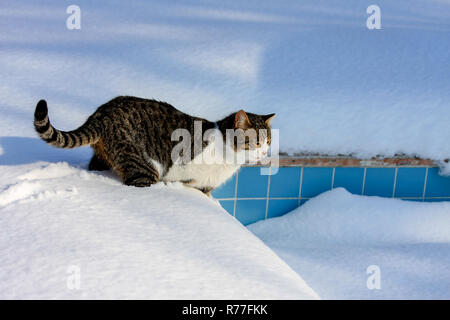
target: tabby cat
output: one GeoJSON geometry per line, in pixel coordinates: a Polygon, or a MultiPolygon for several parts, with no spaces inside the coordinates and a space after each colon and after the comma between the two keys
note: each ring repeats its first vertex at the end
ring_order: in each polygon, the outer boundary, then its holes
{"type": "MultiPolygon", "coordinates": [[[[93,148],[94,153],[89,165],[89,170],[105,170],[112,169],[117,173],[124,184],[139,187],[146,187],[161,181],[169,182],[178,181],[207,193],[227,180],[238,170],[241,164],[237,163],[208,163],[191,161],[182,163],[173,159],[172,151],[178,142],[172,140],[172,133],[177,129],[186,129],[190,134],[190,144],[194,147],[195,139],[194,130],[196,122],[201,125],[201,136],[209,129],[216,128],[224,148],[235,153],[247,152],[254,161],[264,158],[271,142],[270,123],[275,114],[263,115],[247,113],[242,110],[231,114],[218,122],[213,122],[183,113],[168,103],[129,96],[119,96],[99,107],[82,126],[75,130],[66,132],[56,129],[50,124],[46,100],[42,100],[37,104],[34,116],[34,126],[40,137],[49,144],[61,148],[72,148],[89,145],[93,148]],[[227,129],[241,129],[244,133],[252,128],[259,134],[256,139],[246,139],[244,144],[238,145],[235,139],[226,139],[227,129]]],[[[214,139],[201,140],[201,154],[194,154],[195,147],[191,148],[191,159],[207,154],[214,155],[214,139]]]]}

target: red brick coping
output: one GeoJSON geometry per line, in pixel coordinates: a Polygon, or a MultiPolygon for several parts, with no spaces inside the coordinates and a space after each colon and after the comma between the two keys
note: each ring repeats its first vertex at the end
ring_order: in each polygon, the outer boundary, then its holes
{"type": "Polygon", "coordinates": [[[286,156],[280,156],[279,161],[279,167],[286,167],[298,166],[309,167],[435,167],[439,166],[433,160],[408,157],[373,158],[369,159],[359,159],[348,156],[338,156],[334,157],[330,156],[296,156],[292,157],[286,156]]]}

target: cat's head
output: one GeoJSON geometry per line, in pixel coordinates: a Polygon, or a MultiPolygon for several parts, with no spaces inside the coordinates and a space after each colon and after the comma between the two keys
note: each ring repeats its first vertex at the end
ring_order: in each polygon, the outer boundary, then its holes
{"type": "Polygon", "coordinates": [[[226,129],[233,129],[235,133],[235,138],[229,139],[226,143],[233,148],[235,152],[242,152],[246,153],[248,160],[251,162],[259,161],[267,156],[268,150],[271,144],[271,122],[274,118],[276,114],[260,115],[251,113],[240,110],[224,119],[226,129]]]}

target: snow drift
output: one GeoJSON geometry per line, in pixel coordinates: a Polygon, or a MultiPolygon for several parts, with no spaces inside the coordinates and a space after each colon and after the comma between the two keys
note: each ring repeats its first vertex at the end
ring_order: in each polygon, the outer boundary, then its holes
{"type": "Polygon", "coordinates": [[[166,186],[162,184],[143,189],[124,186],[110,173],[91,173],[64,163],[50,164],[40,162],[16,166],[0,166],[0,253],[0,299],[62,299],[70,298],[79,299],[119,298],[176,299],[313,299],[318,297],[300,277],[268,248],[215,202],[200,193],[177,184],[166,186]],[[79,289],[70,285],[74,270],[79,270],[79,289]]]}
{"type": "Polygon", "coordinates": [[[307,281],[323,299],[450,299],[450,274],[448,270],[450,263],[450,202],[441,202],[427,203],[353,195],[341,187],[322,194],[308,201],[301,207],[281,217],[259,222],[249,226],[250,230],[259,237],[307,281]],[[368,266],[377,265],[381,271],[381,290],[369,290],[365,284],[369,275],[366,273],[368,266]]]}

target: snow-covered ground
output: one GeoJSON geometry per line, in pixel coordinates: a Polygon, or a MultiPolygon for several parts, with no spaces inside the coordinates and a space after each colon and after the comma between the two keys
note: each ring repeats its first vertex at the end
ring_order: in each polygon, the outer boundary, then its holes
{"type": "Polygon", "coordinates": [[[55,0],[19,1],[0,2],[0,275],[0,298],[314,298],[317,294],[324,298],[449,298],[449,203],[420,203],[352,196],[339,189],[319,196],[291,214],[249,227],[274,249],[287,264],[209,198],[175,185],[138,190],[121,185],[113,175],[85,172],[91,152],[85,148],[70,151],[53,149],[37,139],[32,124],[33,111],[38,99],[47,98],[52,123],[61,130],[77,128],[101,104],[117,95],[134,95],[165,100],[184,111],[213,120],[241,108],[258,113],[278,112],[273,126],[280,129],[281,150],[291,152],[350,153],[363,157],[403,153],[441,160],[450,157],[450,1],[440,0],[380,0],[382,30],[366,29],[367,8],[373,1],[348,0],[268,1],[135,1],[75,1],[81,9],[81,30],[66,29],[68,3],[55,0]],[[381,272],[381,290],[367,290],[367,266],[378,265],[381,272]],[[69,290],[66,281],[79,270],[81,290],[69,290]]]}
{"type": "Polygon", "coordinates": [[[296,273],[272,251],[215,202],[201,193],[176,184],[168,186],[160,184],[148,190],[124,186],[111,174],[91,173],[63,162],[52,164],[39,162],[14,166],[0,166],[0,257],[0,299],[58,298],[93,299],[105,298],[192,299],[313,299],[318,297],[296,273]]]}
{"type": "Polygon", "coordinates": [[[18,164],[10,164],[11,158],[0,156],[0,238],[0,298],[201,298],[296,299],[321,297],[327,299],[407,299],[450,298],[450,202],[426,203],[352,195],[340,188],[321,194],[287,215],[250,225],[250,232],[212,200],[200,193],[177,184],[163,185],[142,189],[124,186],[112,173],[86,172],[86,162],[80,161],[73,151],[54,149],[37,140],[32,143],[14,142],[22,147],[9,154],[18,164]],[[380,269],[380,290],[368,290],[366,282],[371,275],[366,272],[370,265],[380,269]],[[72,290],[74,273],[79,271],[80,290],[72,290]],[[71,164],[56,161],[61,157],[71,158],[71,164]]]}
{"type": "Polygon", "coordinates": [[[51,119],[58,128],[67,129],[77,127],[101,104],[117,95],[133,95],[164,100],[189,113],[214,120],[240,108],[259,113],[278,112],[273,126],[280,129],[281,150],[291,152],[350,153],[363,157],[403,153],[441,160],[450,157],[450,80],[450,2],[443,0],[380,0],[375,2],[381,9],[381,30],[366,29],[367,8],[373,1],[308,0],[304,1],[234,0],[225,2],[194,0],[162,2],[158,1],[81,0],[74,2],[81,8],[81,30],[67,30],[66,25],[68,3],[55,0],[33,1],[3,1],[0,5],[0,136],[35,136],[29,119],[37,102],[42,97],[48,100],[51,119]]]}
{"type": "Polygon", "coordinates": [[[342,188],[338,188],[319,195],[292,212],[281,217],[259,222],[249,226],[250,230],[259,237],[293,268],[323,299],[450,299],[450,202],[425,203],[375,197],[352,195],[342,188]],[[379,289],[375,286],[379,278],[379,289]]]}

